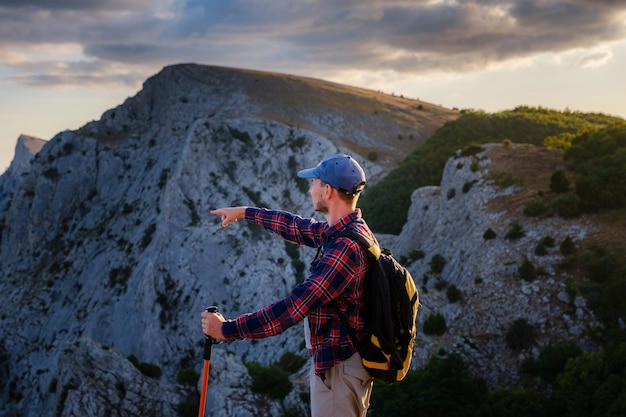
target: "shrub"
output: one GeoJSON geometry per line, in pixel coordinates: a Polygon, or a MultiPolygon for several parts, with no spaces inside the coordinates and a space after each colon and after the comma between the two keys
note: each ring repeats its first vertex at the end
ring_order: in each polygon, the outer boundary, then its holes
{"type": "Polygon", "coordinates": [[[278,362],[278,365],[290,374],[292,374],[296,372],[307,362],[307,358],[303,357],[291,352],[287,351],[281,357],[278,362]]]}
{"type": "Polygon", "coordinates": [[[472,187],[477,181],[478,180],[474,180],[470,182],[465,182],[462,188],[462,192],[465,193],[469,192],[469,191],[472,187]]]}
{"type": "Polygon", "coordinates": [[[556,211],[561,217],[566,218],[574,218],[580,215],[581,211],[581,199],[575,192],[569,192],[562,195],[555,201],[553,206],[556,211]]]}
{"type": "Polygon", "coordinates": [[[162,375],[162,371],[160,367],[154,364],[142,362],[139,361],[135,355],[130,355],[127,359],[143,374],[149,377],[154,378],[158,378],[162,375]]]}
{"type": "Polygon", "coordinates": [[[511,240],[516,240],[521,238],[525,236],[525,232],[520,224],[516,222],[513,222],[510,226],[510,227],[505,236],[506,239],[511,240]]]}
{"type": "Polygon", "coordinates": [[[196,385],[200,376],[194,369],[190,368],[183,368],[179,370],[177,375],[176,380],[179,384],[192,386],[196,385]]]}
{"type": "Polygon", "coordinates": [[[198,400],[194,401],[183,401],[177,404],[177,415],[180,417],[193,417],[197,416],[198,412],[198,400]]]}
{"type": "Polygon", "coordinates": [[[483,237],[484,240],[488,240],[493,239],[497,237],[496,233],[490,228],[489,228],[484,232],[483,237]]]}
{"type": "Polygon", "coordinates": [[[574,241],[568,236],[561,242],[560,247],[560,252],[564,255],[569,255],[574,253],[576,249],[576,247],[574,241]]]}
{"type": "Polygon", "coordinates": [[[552,174],[550,181],[550,188],[553,192],[560,193],[564,193],[570,190],[570,183],[562,170],[559,170],[552,174]]]}
{"type": "Polygon", "coordinates": [[[547,254],[547,248],[555,246],[554,245],[554,240],[555,239],[550,236],[545,236],[547,237],[542,238],[535,248],[534,253],[537,255],[542,256],[547,254]]]}
{"type": "Polygon", "coordinates": [[[584,254],[583,259],[585,265],[590,279],[596,282],[605,282],[611,275],[615,266],[615,262],[611,255],[603,248],[595,246],[588,252],[584,254]]]}
{"type": "Polygon", "coordinates": [[[435,254],[431,259],[429,263],[430,269],[431,272],[437,274],[441,274],[446,263],[446,262],[445,258],[441,255],[439,254],[435,254]]]}
{"type": "Polygon", "coordinates": [[[523,318],[519,318],[513,322],[506,334],[506,343],[509,348],[513,350],[519,350],[528,348],[534,341],[535,337],[535,328],[523,318]]]}
{"type": "Polygon", "coordinates": [[[439,313],[433,314],[432,312],[425,320],[423,327],[423,330],[426,335],[442,335],[447,329],[445,318],[439,313]]]}
{"type": "Polygon", "coordinates": [[[403,255],[398,258],[400,264],[405,265],[412,263],[425,257],[425,255],[423,251],[419,249],[414,249],[410,251],[408,255],[403,255]]]}
{"type": "Polygon", "coordinates": [[[455,303],[461,299],[461,291],[455,285],[451,285],[447,288],[446,293],[446,295],[448,299],[451,303],[455,303]]]}
{"type": "Polygon", "coordinates": [[[582,349],[572,341],[561,345],[549,345],[542,348],[539,355],[536,360],[530,359],[524,361],[523,368],[525,371],[535,376],[539,376],[542,380],[548,383],[553,384],[560,373],[564,371],[566,363],[570,359],[582,355],[582,349]]]}
{"type": "Polygon", "coordinates": [[[515,178],[512,173],[504,172],[495,172],[489,177],[494,181],[495,185],[501,189],[505,189],[515,184],[520,184],[520,180],[515,178]]]}
{"type": "Polygon", "coordinates": [[[292,384],[289,378],[289,373],[280,366],[276,364],[272,364],[267,367],[262,366],[257,362],[246,362],[245,364],[253,381],[250,388],[254,392],[265,395],[273,399],[283,400],[292,390],[292,384]]]}
{"type": "Polygon", "coordinates": [[[547,251],[546,246],[539,242],[536,246],[534,250],[535,255],[542,256],[546,255],[547,253],[547,251]]]}
{"type": "Polygon", "coordinates": [[[518,272],[521,278],[529,282],[533,281],[536,277],[536,268],[532,262],[526,257],[525,257],[523,261],[521,266],[518,268],[518,272]]]}
{"type": "Polygon", "coordinates": [[[555,243],[555,239],[551,236],[544,236],[540,242],[540,243],[547,247],[554,247],[555,243]]]}
{"type": "Polygon", "coordinates": [[[162,373],[162,370],[158,365],[150,363],[145,363],[143,362],[139,364],[139,368],[138,368],[142,373],[143,374],[149,377],[157,379],[161,377],[162,373]]]}
{"type": "Polygon", "coordinates": [[[524,203],[524,208],[523,212],[526,216],[530,217],[534,217],[538,216],[547,212],[549,207],[546,203],[540,200],[536,199],[528,200],[524,203]]]}
{"type": "MultiPolygon", "coordinates": [[[[554,398],[562,408],[562,415],[567,416],[624,416],[625,403],[623,365],[617,369],[612,369],[612,363],[614,359],[609,350],[600,350],[595,352],[586,352],[567,361],[564,371],[557,376],[554,388],[554,398]]],[[[622,362],[625,357],[620,357],[622,362]]]]}
{"type": "Polygon", "coordinates": [[[464,147],[461,152],[461,156],[472,156],[484,151],[485,149],[481,144],[473,143],[475,144],[471,144],[464,147]]]}
{"type": "Polygon", "coordinates": [[[571,146],[571,142],[575,135],[570,132],[566,132],[553,136],[549,136],[544,139],[544,146],[548,148],[559,149],[567,149],[571,146]]]}

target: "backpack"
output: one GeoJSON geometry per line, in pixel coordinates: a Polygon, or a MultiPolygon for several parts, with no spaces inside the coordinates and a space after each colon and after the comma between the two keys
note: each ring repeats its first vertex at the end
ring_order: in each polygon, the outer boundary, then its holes
{"type": "Polygon", "coordinates": [[[363,365],[374,379],[389,384],[402,380],[408,372],[414,352],[416,329],[416,318],[419,305],[419,295],[413,279],[408,270],[396,260],[388,249],[381,249],[376,239],[372,239],[352,229],[346,229],[336,234],[332,238],[346,237],[352,239],[365,249],[372,263],[370,271],[365,279],[365,322],[369,330],[365,339],[358,341],[354,330],[334,300],[334,306],[344,326],[349,329],[351,340],[361,357],[363,365]]]}

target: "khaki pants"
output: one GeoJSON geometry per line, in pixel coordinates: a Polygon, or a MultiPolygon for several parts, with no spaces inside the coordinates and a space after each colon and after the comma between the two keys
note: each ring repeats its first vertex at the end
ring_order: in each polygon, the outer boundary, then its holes
{"type": "Polygon", "coordinates": [[[315,375],[313,362],[311,367],[310,376],[311,406],[312,417],[362,417],[366,416],[373,384],[373,380],[367,371],[362,365],[360,355],[356,352],[351,358],[338,364],[326,372],[324,380],[320,377],[315,375]]]}

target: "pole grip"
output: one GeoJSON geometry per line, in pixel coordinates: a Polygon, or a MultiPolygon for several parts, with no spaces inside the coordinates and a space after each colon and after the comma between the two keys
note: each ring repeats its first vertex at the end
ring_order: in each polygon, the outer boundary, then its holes
{"type": "MultiPolygon", "coordinates": [[[[212,344],[217,342],[218,343],[220,342],[218,341],[212,337],[208,336],[205,335],[204,353],[203,356],[204,360],[210,360],[212,351],[212,344]]],[[[218,312],[218,310],[217,306],[210,306],[206,308],[206,312],[214,313],[218,312]]]]}

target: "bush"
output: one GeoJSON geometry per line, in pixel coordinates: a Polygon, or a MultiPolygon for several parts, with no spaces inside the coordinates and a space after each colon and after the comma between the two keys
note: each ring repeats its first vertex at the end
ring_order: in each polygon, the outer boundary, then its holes
{"type": "Polygon", "coordinates": [[[143,374],[149,377],[157,379],[161,377],[162,375],[162,369],[157,365],[149,363],[145,363],[143,362],[139,364],[139,368],[138,368],[142,373],[143,374]]]}
{"type": "Polygon", "coordinates": [[[532,262],[526,257],[525,257],[523,261],[521,266],[518,268],[518,272],[521,278],[529,282],[533,281],[536,277],[537,271],[536,273],[536,268],[532,262]]]}
{"type": "Polygon", "coordinates": [[[555,239],[551,236],[544,236],[540,242],[540,243],[547,247],[554,247],[555,243],[555,239]]]}
{"type": "Polygon", "coordinates": [[[435,254],[431,259],[429,263],[430,269],[431,272],[435,274],[441,274],[446,263],[446,262],[445,258],[441,255],[439,254],[435,254]]]}
{"type": "Polygon", "coordinates": [[[276,364],[272,364],[267,367],[262,366],[257,362],[246,362],[245,364],[253,381],[250,388],[254,392],[265,395],[273,399],[282,400],[292,391],[292,384],[289,378],[289,373],[280,366],[276,364]]]}
{"type": "Polygon", "coordinates": [[[541,242],[537,244],[534,250],[535,255],[541,256],[545,256],[547,253],[547,249],[545,245],[544,246],[541,242]]]}
{"type": "Polygon", "coordinates": [[[176,380],[179,384],[192,386],[196,385],[200,376],[194,369],[190,368],[184,368],[179,370],[176,380]]]}
{"type": "Polygon", "coordinates": [[[292,374],[300,370],[303,365],[308,361],[307,358],[298,355],[289,351],[284,353],[278,361],[278,365],[290,374],[292,374]]]}
{"type": "Polygon", "coordinates": [[[499,388],[494,391],[489,393],[487,400],[482,408],[483,412],[481,417],[550,417],[554,414],[550,413],[548,405],[542,394],[532,389],[514,389],[510,390],[502,388],[499,388]]]}
{"type": "Polygon", "coordinates": [[[493,239],[497,237],[496,233],[490,228],[489,228],[484,232],[483,237],[484,240],[488,240],[493,239]]]}
{"type": "Polygon", "coordinates": [[[542,238],[535,248],[535,249],[534,253],[537,255],[542,256],[547,254],[547,248],[553,247],[554,245],[554,240],[555,239],[550,236],[545,236],[547,237],[542,238]]]}
{"type": "Polygon", "coordinates": [[[561,169],[552,174],[550,181],[550,188],[553,192],[558,193],[564,193],[570,190],[570,183],[565,174],[561,169]]]}
{"type": "Polygon", "coordinates": [[[615,266],[615,262],[612,256],[602,247],[593,247],[590,251],[584,254],[583,259],[585,265],[590,279],[596,282],[605,282],[611,275],[615,266]]]}
{"type": "Polygon", "coordinates": [[[561,242],[560,247],[560,252],[564,255],[569,255],[574,253],[576,249],[576,247],[574,241],[568,236],[561,242]]]}
{"type": "Polygon", "coordinates": [[[480,144],[474,143],[464,147],[461,151],[461,156],[472,156],[484,151],[486,149],[480,144]]]}
{"type": "Polygon", "coordinates": [[[612,360],[605,350],[594,352],[586,353],[568,360],[564,372],[557,376],[554,388],[554,397],[563,408],[562,416],[623,416],[626,411],[626,397],[624,389],[626,382],[622,369],[614,370],[609,366],[612,360]]]}
{"type": "Polygon", "coordinates": [[[127,359],[143,374],[149,377],[157,379],[161,377],[162,373],[162,369],[158,366],[150,363],[140,362],[135,355],[130,355],[127,359]]]}
{"type": "Polygon", "coordinates": [[[547,204],[540,200],[536,199],[532,199],[525,202],[523,213],[529,217],[535,217],[545,213],[548,211],[549,207],[547,204]]]}
{"type": "Polygon", "coordinates": [[[513,322],[505,337],[507,346],[513,350],[520,350],[528,348],[534,341],[535,337],[535,328],[523,318],[519,318],[513,322]]]}
{"type": "Polygon", "coordinates": [[[445,318],[439,313],[433,314],[431,313],[426,319],[423,326],[423,330],[426,335],[442,335],[447,329],[445,318]]]}
{"type": "Polygon", "coordinates": [[[451,303],[455,303],[461,299],[461,291],[455,285],[451,285],[447,288],[446,293],[446,295],[448,299],[451,303]]]}
{"type": "Polygon", "coordinates": [[[581,214],[581,199],[575,192],[569,192],[562,195],[555,201],[553,206],[556,211],[561,217],[566,218],[575,218],[581,214]]]}
{"type": "Polygon", "coordinates": [[[469,192],[469,191],[472,187],[477,181],[478,180],[474,180],[470,182],[465,182],[462,188],[462,192],[465,193],[469,192]]]}
{"type": "Polygon", "coordinates": [[[511,240],[516,240],[521,238],[525,236],[525,232],[520,224],[516,222],[513,222],[510,226],[510,227],[505,236],[506,239],[511,240]]]}
{"type": "Polygon", "coordinates": [[[544,382],[551,384],[555,382],[558,375],[564,371],[566,364],[569,359],[577,357],[582,354],[582,349],[572,341],[561,345],[549,345],[541,349],[540,353],[536,360],[530,358],[524,362],[523,367],[525,371],[535,376],[539,376],[544,382]]]}

